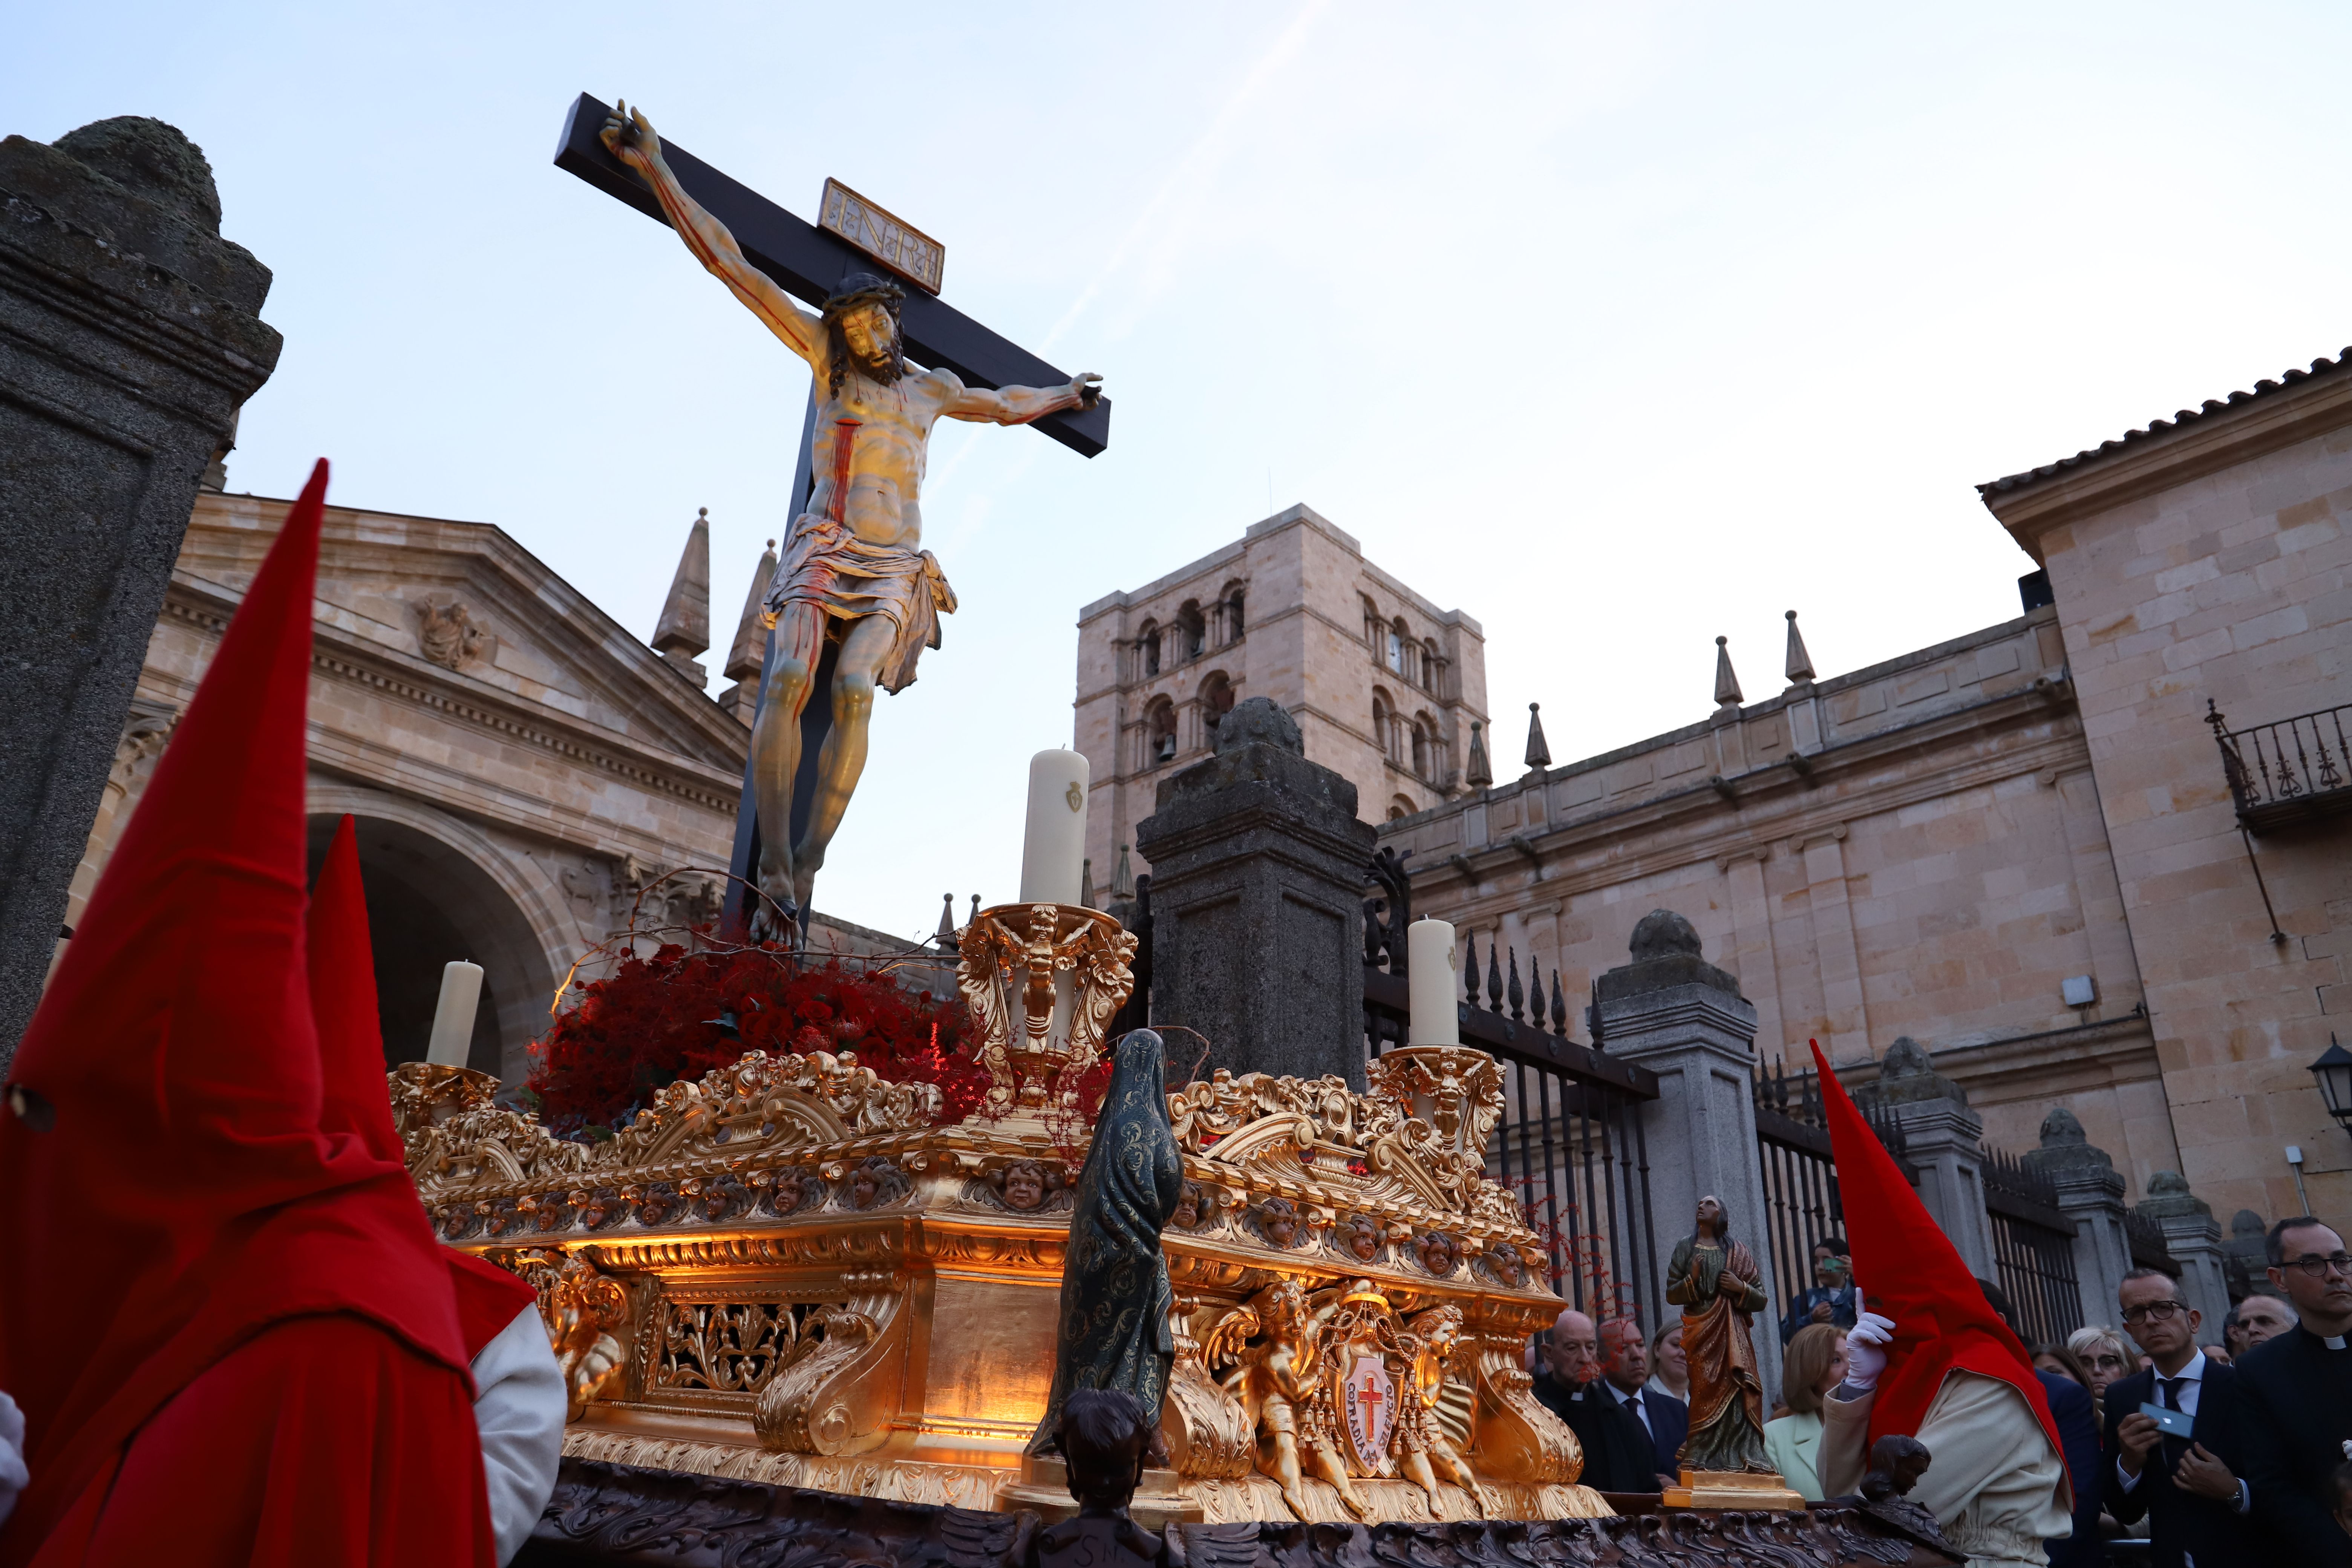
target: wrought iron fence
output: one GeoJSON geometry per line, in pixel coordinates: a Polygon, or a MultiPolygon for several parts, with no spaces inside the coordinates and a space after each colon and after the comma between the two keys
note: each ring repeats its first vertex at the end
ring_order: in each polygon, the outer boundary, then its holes
{"type": "MultiPolygon", "coordinates": [[[[1776,1279],[1785,1297],[1781,1310],[1812,1282],[1811,1253],[1815,1244],[1842,1231],[1843,1216],[1832,1147],[1817,1073],[1810,1069],[1790,1074],[1778,1057],[1769,1070],[1759,1061],[1751,1083],[1764,1208],[1764,1229],[1776,1279]]],[[[1917,1184],[1900,1122],[1883,1110],[1858,1100],[1858,1109],[1908,1181],[1917,1184]]]]}
{"type": "Polygon", "coordinates": [[[2055,1184],[2000,1150],[1986,1148],[1980,1169],[2000,1286],[2011,1301],[2025,1338],[2031,1342],[2054,1342],[2084,1324],[2074,1257],[2077,1223],[2059,1207],[2055,1184]]]}
{"type": "Polygon", "coordinates": [[[2206,721],[2212,728],[2241,824],[2255,833],[2352,808],[2352,722],[2347,722],[2352,705],[2341,706],[2232,731],[2210,698],[2206,721]]]}
{"type": "MultiPolygon", "coordinates": [[[[1599,1318],[1633,1314],[1647,1322],[1664,1305],[1640,1103],[1659,1097],[1655,1075],[1574,1040],[1567,1031],[1568,1005],[1556,972],[1546,993],[1532,954],[1523,980],[1517,952],[1487,945],[1483,976],[1475,938],[1464,934],[1464,994],[1455,1000],[1461,1041],[1493,1055],[1504,1070],[1506,1106],[1487,1150],[1488,1174],[1517,1194],[1527,1222],[1543,1241],[1552,1286],[1572,1305],[1599,1318]]],[[[1382,896],[1366,901],[1364,1021],[1369,1056],[1405,1041],[1411,995],[1405,973],[1405,930],[1411,920],[1410,890],[1400,856],[1383,847],[1371,868],[1382,896]]]]}
{"type": "Polygon", "coordinates": [[[2133,1208],[2124,1210],[2124,1223],[2132,1265],[2136,1268],[2147,1267],[2158,1268],[2178,1279],[2182,1268],[2168,1251],[2168,1244],[2161,1226],[2153,1219],[2133,1208]]]}

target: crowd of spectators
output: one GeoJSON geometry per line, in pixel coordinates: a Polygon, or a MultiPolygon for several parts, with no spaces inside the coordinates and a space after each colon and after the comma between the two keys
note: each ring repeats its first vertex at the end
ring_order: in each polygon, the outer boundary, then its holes
{"type": "MultiPolygon", "coordinates": [[[[2352,1259],[2337,1230],[2311,1215],[2282,1219],[2266,1236],[2268,1283],[2210,1328],[2168,1272],[2136,1268],[2118,1289],[2116,1326],[2088,1325],[2032,1354],[2063,1441],[2075,1504],[2073,1535],[2044,1542],[2052,1568],[2150,1563],[2155,1568],[2210,1568],[2291,1563],[2314,1568],[2352,1568],[2352,1259]]],[[[1577,1434],[1585,1454],[1584,1482],[1606,1493],[1653,1493],[1673,1481],[1688,1417],[1688,1382],[1678,1319],[1659,1325],[1653,1355],[1640,1322],[1628,1316],[1601,1321],[1570,1310],[1540,1339],[1533,1394],[1577,1434]]],[[[1845,1244],[1831,1237],[1813,1247],[1813,1283],[1792,1299],[1782,1321],[1782,1388],[1764,1433],[1773,1468],[1808,1500],[1823,1500],[1815,1459],[1823,1429],[1822,1402],[1846,1375],[1846,1339],[1858,1305],[1845,1244]]],[[[1998,1286],[1978,1283],[2012,1329],[2018,1321],[1998,1286]]]]}

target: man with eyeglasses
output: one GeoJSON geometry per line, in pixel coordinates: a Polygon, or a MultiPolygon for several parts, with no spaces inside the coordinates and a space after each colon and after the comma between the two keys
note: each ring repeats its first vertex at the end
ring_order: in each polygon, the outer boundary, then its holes
{"type": "Polygon", "coordinates": [[[2352,1538],[2338,1528],[2330,1513],[2330,1479],[2344,1460],[2352,1430],[2352,1259],[2336,1230],[2312,1215],[2281,1219],[2267,1234],[2268,1279],[2284,1292],[2300,1320],[2296,1328],[2254,1347],[2237,1364],[2245,1468],[2256,1516],[2272,1531],[2286,1556],[2300,1568],[2352,1568],[2352,1538]]]}
{"type": "Polygon", "coordinates": [[[2202,1316],[2186,1304],[2176,1280],[2161,1270],[2141,1267],[2124,1277],[2117,1299],[2125,1329],[2154,1365],[2112,1383],[2105,1392],[2105,1450],[2116,1458],[2103,1479],[2108,1513],[2126,1524],[2149,1518],[2152,1563],[2159,1568],[2219,1568],[2256,1560],[2251,1488],[2239,1475],[2238,1392],[2232,1368],[2204,1357],[2195,1342],[2202,1316]],[[2143,1407],[2150,1405],[2188,1415],[2192,1426],[2187,1436],[2169,1436],[2143,1407]]]}

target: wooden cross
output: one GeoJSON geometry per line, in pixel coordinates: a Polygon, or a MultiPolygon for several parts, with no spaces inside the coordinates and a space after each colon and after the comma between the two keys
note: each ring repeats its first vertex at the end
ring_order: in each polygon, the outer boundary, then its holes
{"type": "MultiPolygon", "coordinates": [[[[803,220],[699,160],[665,135],[665,159],[683,189],[731,232],[746,258],[789,294],[819,307],[850,272],[888,270],[846,240],[803,220]]],[[[906,358],[928,368],[946,368],[973,386],[1058,385],[1070,376],[920,289],[908,289],[901,314],[901,345],[906,358]]],[[[666,226],[667,222],[651,189],[602,144],[599,133],[611,110],[583,92],[568,111],[554,164],[666,226]]],[[[748,761],[722,923],[739,932],[749,916],[760,850],[756,801],[748,761]]],[[[1035,419],[1030,426],[1089,458],[1107,447],[1111,400],[1101,397],[1091,406],[1068,409],[1035,419]]],[[[814,791],[817,758],[831,723],[831,702],[822,694],[808,702],[803,717],[800,772],[794,785],[793,834],[799,837],[814,791]]],[[[810,457],[817,404],[812,384],[787,516],[796,519],[804,508],[812,485],[810,457]]],[[[819,695],[831,689],[837,644],[829,639],[814,687],[819,695]]],[[[764,701],[767,670],[763,668],[758,697],[764,701]]],[[[765,662],[772,662],[776,647],[771,635],[765,662]]]]}

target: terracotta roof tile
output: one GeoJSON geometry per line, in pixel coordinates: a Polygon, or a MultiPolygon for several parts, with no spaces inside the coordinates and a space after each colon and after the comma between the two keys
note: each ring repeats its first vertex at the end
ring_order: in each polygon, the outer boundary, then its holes
{"type": "Polygon", "coordinates": [[[1980,496],[1986,497],[2021,489],[2126,447],[2276,393],[2311,377],[2352,369],[2352,346],[2348,346],[2335,359],[2316,358],[2307,370],[2290,369],[2276,380],[2259,380],[2252,390],[2234,391],[2225,399],[2208,399],[2200,408],[2179,410],[2172,418],[2153,420],[2148,426],[2056,461],[1977,485],[1980,496]]]}

